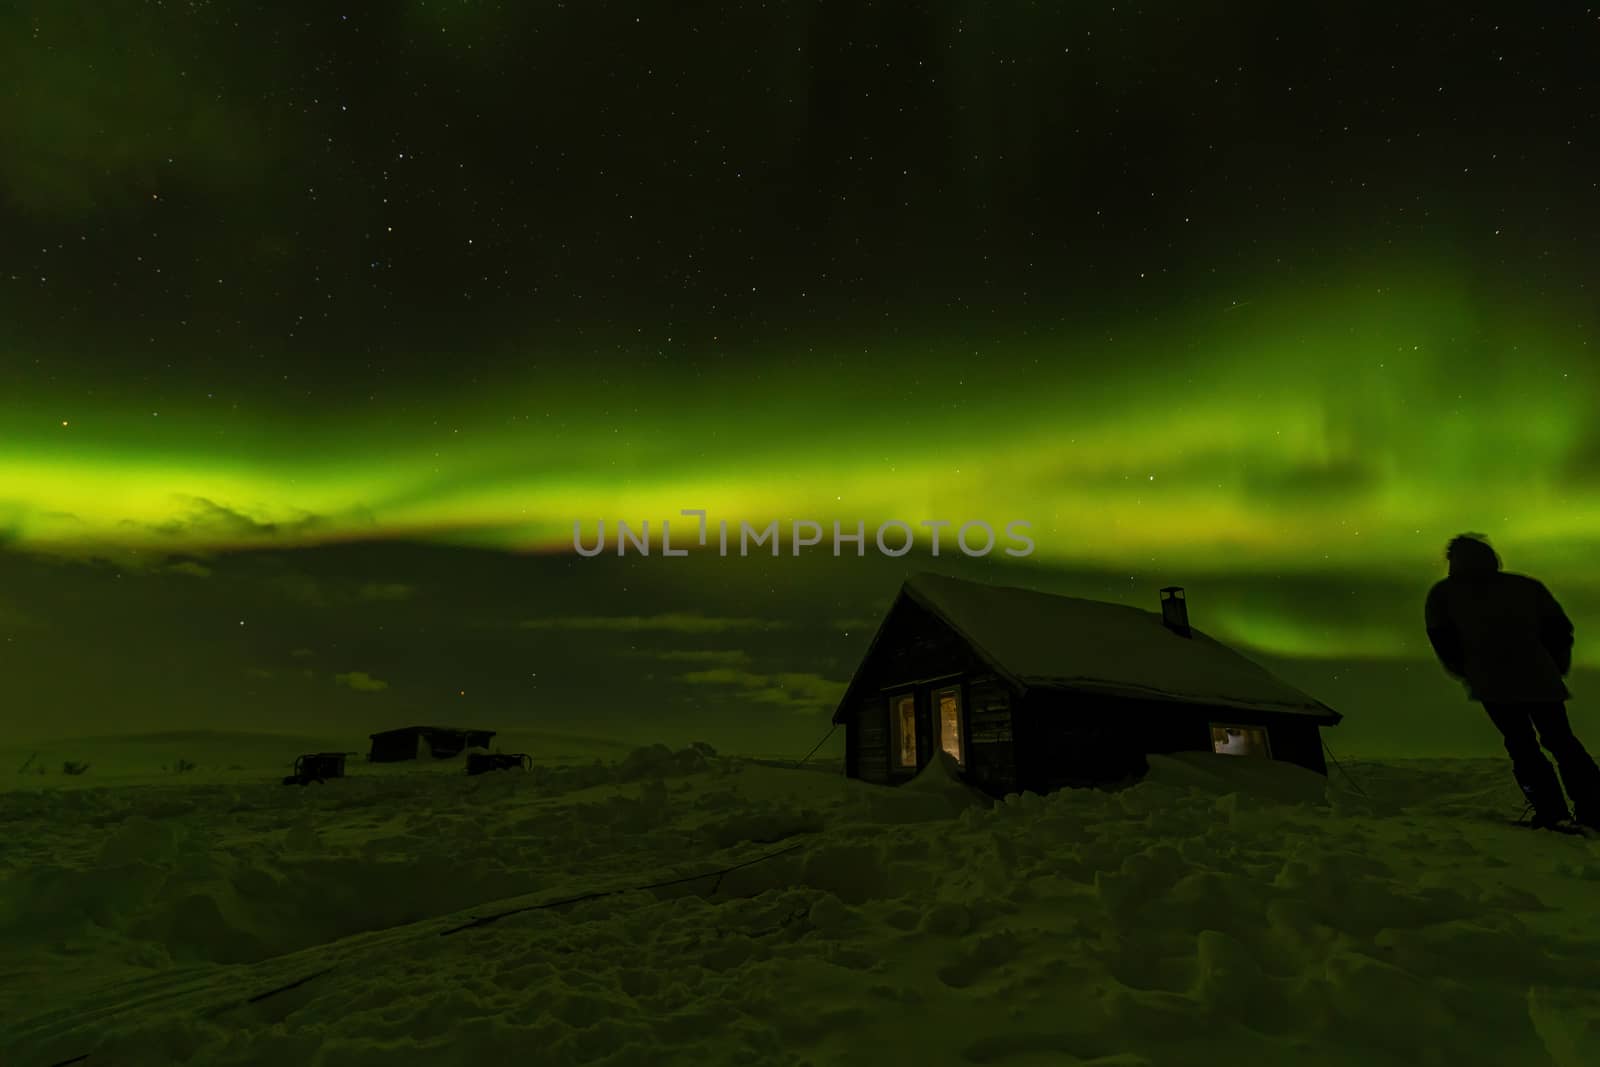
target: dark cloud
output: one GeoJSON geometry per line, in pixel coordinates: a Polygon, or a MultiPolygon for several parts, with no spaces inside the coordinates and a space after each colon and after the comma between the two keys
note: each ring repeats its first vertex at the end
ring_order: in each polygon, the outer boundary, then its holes
{"type": "Polygon", "coordinates": [[[409,600],[415,595],[416,589],[409,584],[397,582],[369,582],[362,585],[356,590],[355,599],[365,602],[389,602],[409,600]]]}
{"type": "Polygon", "coordinates": [[[1354,458],[1344,458],[1322,463],[1297,463],[1280,466],[1247,466],[1243,479],[1244,490],[1253,495],[1280,501],[1286,498],[1313,498],[1323,502],[1359,496],[1377,489],[1382,483],[1382,475],[1375,466],[1366,461],[1354,458]]]}
{"type": "Polygon", "coordinates": [[[308,606],[320,608],[331,606],[332,602],[322,582],[307,575],[296,573],[284,573],[267,578],[262,585],[284,599],[308,606]]]}
{"type": "Polygon", "coordinates": [[[328,528],[330,521],[327,517],[306,513],[291,522],[271,522],[257,520],[240,511],[203,497],[186,497],[187,513],[181,518],[158,524],[134,524],[166,537],[178,538],[213,539],[226,543],[249,542],[268,542],[279,539],[293,540],[313,535],[328,528]]]}
{"type": "Polygon", "coordinates": [[[343,578],[314,576],[303,572],[290,570],[277,573],[268,579],[270,586],[287,599],[319,608],[346,607],[359,604],[396,603],[412,600],[416,594],[416,587],[409,583],[393,581],[360,581],[343,578]]]}
{"type": "Polygon", "coordinates": [[[738,699],[791,712],[809,714],[835,707],[843,693],[847,683],[804,672],[759,673],[729,668],[714,668],[680,674],[679,681],[696,686],[732,687],[738,691],[738,699]]]}
{"type": "Polygon", "coordinates": [[[373,677],[364,671],[352,671],[334,675],[335,684],[360,692],[376,692],[385,690],[389,688],[388,682],[373,677]]]}
{"type": "Polygon", "coordinates": [[[751,656],[746,651],[730,649],[718,649],[688,650],[679,649],[655,652],[652,657],[663,661],[670,662],[707,664],[725,666],[737,666],[747,664],[751,661],[751,656]]]}
{"type": "Polygon", "coordinates": [[[524,629],[539,630],[609,631],[622,632],[717,633],[747,631],[764,631],[782,629],[788,625],[782,621],[749,617],[716,617],[687,613],[666,613],[646,616],[573,616],[523,620],[519,625],[524,629]]]}

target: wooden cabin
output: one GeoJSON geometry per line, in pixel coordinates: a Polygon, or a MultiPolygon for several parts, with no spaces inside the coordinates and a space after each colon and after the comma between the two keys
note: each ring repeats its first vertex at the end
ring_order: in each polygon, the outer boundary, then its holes
{"type": "Polygon", "coordinates": [[[1161,614],[1117,604],[923,574],[906,581],[873,639],[832,720],[846,729],[846,775],[892,786],[910,780],[941,748],[955,759],[967,781],[993,795],[1130,781],[1146,772],[1148,754],[1195,751],[1284,760],[1326,775],[1320,729],[1341,722],[1340,714],[1188,624],[1187,602],[1178,586],[1161,590],[1161,614]]]}
{"type": "Polygon", "coordinates": [[[367,759],[372,762],[391,762],[418,758],[426,743],[426,752],[435,758],[448,758],[457,755],[467,748],[487,748],[496,731],[424,726],[411,726],[368,735],[372,744],[367,759]]]}

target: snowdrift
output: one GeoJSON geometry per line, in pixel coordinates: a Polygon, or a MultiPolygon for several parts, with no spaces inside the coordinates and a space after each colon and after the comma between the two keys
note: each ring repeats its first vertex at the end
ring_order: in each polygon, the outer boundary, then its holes
{"type": "Polygon", "coordinates": [[[538,765],[532,773],[361,775],[307,789],[238,782],[8,792],[3,799],[0,862],[0,1044],[6,1064],[209,1064],[674,1064],[881,1065],[886,1056],[910,1062],[1035,1065],[1212,1063],[1572,1065],[1598,1062],[1600,844],[1508,828],[1517,808],[1501,761],[1361,766],[1376,813],[1356,816],[1317,801],[1318,777],[1244,758],[1154,758],[1148,780],[1117,792],[1079,790],[993,802],[962,784],[943,760],[899,790],[658,745],[610,760],[538,765]]]}
{"type": "Polygon", "coordinates": [[[1143,782],[1158,786],[1196,790],[1217,795],[1235,795],[1290,804],[1327,804],[1328,778],[1285,761],[1214,754],[1207,751],[1148,756],[1150,770],[1143,782]]]}

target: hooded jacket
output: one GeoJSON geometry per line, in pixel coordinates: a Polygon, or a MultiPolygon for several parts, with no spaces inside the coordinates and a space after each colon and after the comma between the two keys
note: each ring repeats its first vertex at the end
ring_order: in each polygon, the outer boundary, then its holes
{"type": "Polygon", "coordinates": [[[1466,681],[1469,699],[1490,703],[1565,701],[1571,695],[1563,679],[1570,669],[1574,626],[1548,589],[1534,578],[1500,571],[1491,552],[1486,559],[1471,558],[1451,561],[1449,576],[1434,585],[1427,596],[1425,611],[1427,634],[1444,669],[1466,681]]]}

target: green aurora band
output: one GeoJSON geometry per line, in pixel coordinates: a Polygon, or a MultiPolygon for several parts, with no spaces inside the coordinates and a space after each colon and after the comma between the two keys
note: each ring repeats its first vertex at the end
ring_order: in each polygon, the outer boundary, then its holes
{"type": "MultiPolygon", "coordinates": [[[[1600,521],[1600,429],[1595,424],[1594,316],[1519,299],[1485,300],[1465,284],[1421,284],[1448,272],[1412,272],[1399,284],[1363,282],[1301,294],[1246,293],[1237,304],[1196,305],[1121,331],[1014,331],[968,354],[935,337],[889,339],[856,358],[860,346],[798,346],[720,378],[596,365],[592,374],[487,382],[449,394],[386,399],[381,416],[311,403],[302,410],[128,393],[85,405],[81,391],[35,389],[0,412],[0,532],[18,548],[49,553],[202,554],[255,547],[399,538],[547,553],[571,551],[573,522],[677,519],[681,508],[706,508],[713,522],[806,519],[872,527],[886,520],[1030,521],[1040,564],[1259,575],[1345,573],[1424,583],[1438,575],[1443,541],[1461,530],[1486,530],[1514,569],[1534,573],[1577,604],[1580,662],[1600,663],[1600,645],[1585,639],[1600,521]]],[[[1218,632],[1291,656],[1420,654],[1413,618],[1336,625],[1236,609],[1216,616],[1218,632]]]]}

